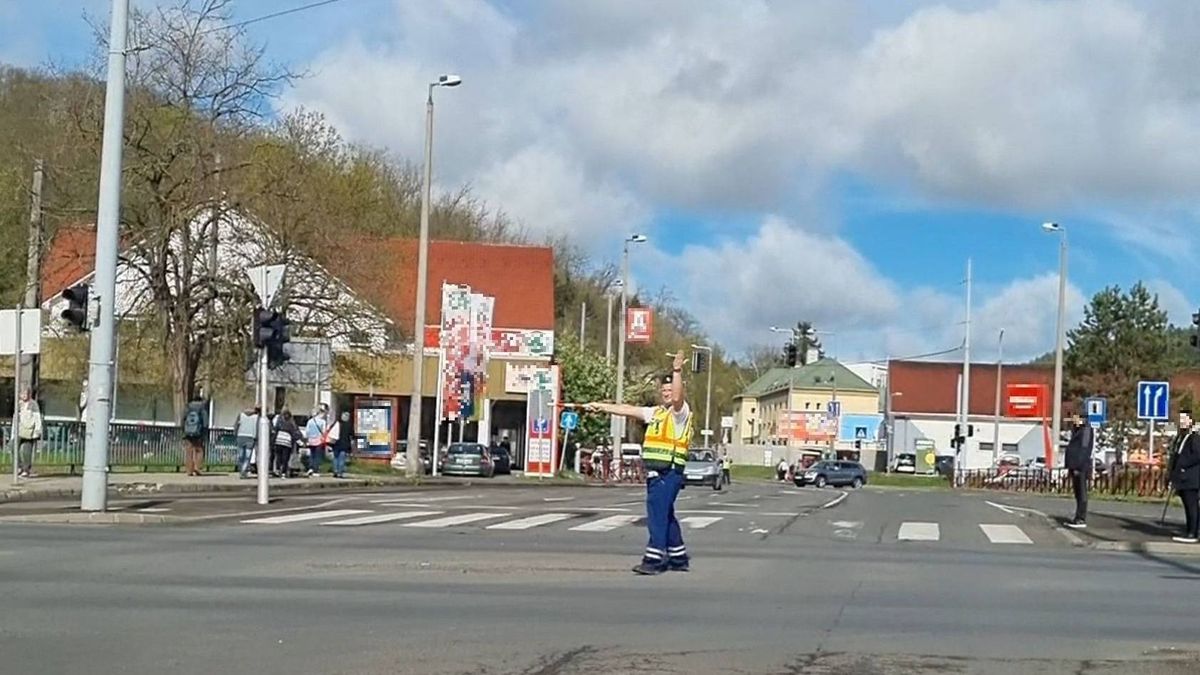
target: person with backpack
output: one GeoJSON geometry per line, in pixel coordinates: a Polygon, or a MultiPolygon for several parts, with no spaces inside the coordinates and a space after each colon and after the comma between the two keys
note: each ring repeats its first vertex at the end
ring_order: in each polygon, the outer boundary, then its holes
{"type": "Polygon", "coordinates": [[[321,404],[307,422],[305,429],[305,436],[308,448],[309,461],[307,477],[319,477],[320,467],[324,457],[328,443],[328,433],[330,425],[327,419],[328,409],[327,404],[321,404]]]}
{"type": "Polygon", "coordinates": [[[182,422],[185,468],[188,476],[200,476],[204,465],[205,441],[208,430],[208,416],[207,405],[199,395],[193,395],[192,400],[186,406],[182,422]]]}
{"type": "Polygon", "coordinates": [[[260,407],[251,407],[239,413],[235,424],[236,442],[238,450],[237,468],[241,478],[246,479],[253,463],[254,453],[257,443],[260,414],[260,407]]]}
{"type": "Polygon", "coordinates": [[[284,407],[276,417],[273,425],[272,454],[272,476],[283,478],[287,478],[289,474],[289,463],[292,455],[301,437],[301,433],[290,411],[284,407]]]}

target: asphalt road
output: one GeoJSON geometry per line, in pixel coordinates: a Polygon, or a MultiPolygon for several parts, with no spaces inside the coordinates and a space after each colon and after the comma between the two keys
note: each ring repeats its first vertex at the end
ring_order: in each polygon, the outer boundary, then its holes
{"type": "Polygon", "coordinates": [[[775,484],[738,484],[723,493],[690,487],[677,506],[693,558],[693,571],[643,579],[628,572],[646,543],[637,488],[462,489],[300,497],[259,510],[240,500],[192,500],[151,506],[192,519],[159,526],[0,524],[0,673],[444,673],[556,675],[574,673],[1130,673],[1195,674],[1200,656],[1200,624],[1196,610],[1200,565],[1177,559],[1075,548],[1042,517],[992,507],[984,497],[950,492],[801,490],[775,484]]]}

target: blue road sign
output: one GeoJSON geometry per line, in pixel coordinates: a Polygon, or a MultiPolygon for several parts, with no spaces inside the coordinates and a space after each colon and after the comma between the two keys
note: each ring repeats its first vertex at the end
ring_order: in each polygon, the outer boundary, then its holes
{"type": "Polygon", "coordinates": [[[841,415],[841,402],[836,400],[832,400],[828,402],[827,411],[829,418],[839,418],[841,415]]]}
{"type": "Polygon", "coordinates": [[[537,434],[545,434],[549,433],[550,427],[549,420],[545,418],[536,418],[534,421],[534,432],[537,434]]]}
{"type": "Polygon", "coordinates": [[[1142,420],[1169,420],[1169,411],[1170,389],[1168,382],[1154,381],[1143,381],[1138,383],[1137,392],[1137,417],[1142,420]]]}
{"type": "Polygon", "coordinates": [[[1100,397],[1093,397],[1085,400],[1085,408],[1087,420],[1090,425],[1096,426],[1105,424],[1107,421],[1107,399],[1100,397]]]}
{"type": "Polygon", "coordinates": [[[574,411],[568,410],[562,413],[560,424],[563,429],[570,431],[576,429],[578,425],[579,417],[578,413],[574,411]]]}

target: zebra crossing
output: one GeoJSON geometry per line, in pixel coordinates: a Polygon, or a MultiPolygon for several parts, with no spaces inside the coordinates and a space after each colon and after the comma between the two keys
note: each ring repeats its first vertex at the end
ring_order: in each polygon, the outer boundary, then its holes
{"type": "MultiPolygon", "coordinates": [[[[369,509],[328,509],[244,519],[239,522],[245,525],[282,526],[296,524],[336,527],[362,527],[393,524],[400,527],[420,529],[439,529],[463,527],[472,527],[490,531],[522,531],[564,524],[568,531],[582,533],[606,533],[629,527],[644,527],[645,516],[625,513],[610,515],[592,510],[582,511],[561,511],[527,514],[516,514],[508,510],[469,511],[450,513],[444,510],[411,510],[377,513],[369,509]],[[565,521],[584,521],[571,525],[565,521]]],[[[681,526],[686,530],[702,530],[725,520],[725,516],[698,515],[680,517],[681,526]]]]}
{"type": "MultiPolygon", "coordinates": [[[[884,527],[879,539],[880,544],[890,541],[903,544],[978,543],[985,541],[989,544],[1000,546],[1018,546],[1035,544],[1035,540],[1020,525],[999,523],[980,523],[956,528],[954,536],[946,537],[941,523],[922,521],[905,521],[884,527]]],[[[859,538],[859,533],[865,529],[865,523],[861,521],[839,521],[828,522],[833,531],[834,538],[852,541],[859,538]]],[[[1043,538],[1042,543],[1047,541],[1042,534],[1043,538]]]]}

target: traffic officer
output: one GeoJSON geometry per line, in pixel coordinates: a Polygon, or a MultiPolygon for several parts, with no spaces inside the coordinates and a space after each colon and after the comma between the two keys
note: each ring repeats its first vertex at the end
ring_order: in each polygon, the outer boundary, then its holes
{"type": "Polygon", "coordinates": [[[683,472],[693,431],[693,417],[684,396],[683,368],[687,355],[681,351],[674,356],[672,373],[662,377],[660,391],[662,404],[654,407],[642,407],[616,403],[589,403],[586,410],[618,415],[644,422],[647,426],[642,448],[642,457],[647,480],[646,511],[649,540],[641,561],[633,570],[637,574],[654,575],[669,571],[688,571],[689,557],[674,509],[675,500],[684,483],[683,472]]]}

